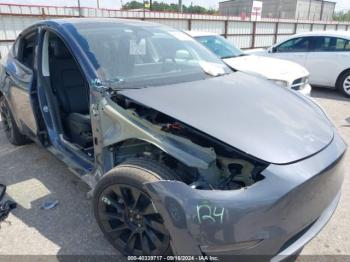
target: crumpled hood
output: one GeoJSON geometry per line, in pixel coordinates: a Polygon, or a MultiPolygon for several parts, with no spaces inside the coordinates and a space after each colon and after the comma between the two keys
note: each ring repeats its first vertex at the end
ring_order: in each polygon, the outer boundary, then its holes
{"type": "Polygon", "coordinates": [[[332,140],[334,134],[332,125],[316,105],[300,95],[287,89],[277,88],[269,81],[240,72],[236,72],[229,75],[198,81],[172,85],[120,91],[119,93],[140,103],[170,116],[248,154],[265,161],[276,164],[284,164],[300,160],[318,152],[327,146],[332,140]]]}
{"type": "Polygon", "coordinates": [[[293,62],[288,61],[280,59],[252,55],[248,55],[239,57],[224,59],[224,62],[234,69],[240,71],[264,77],[268,79],[277,80],[282,80],[287,81],[291,85],[294,80],[304,77],[309,75],[309,72],[303,67],[293,62]]]}

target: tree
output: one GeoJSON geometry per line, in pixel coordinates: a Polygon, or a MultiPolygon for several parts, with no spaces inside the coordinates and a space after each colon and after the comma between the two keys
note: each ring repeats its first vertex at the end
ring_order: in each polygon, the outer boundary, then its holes
{"type": "Polygon", "coordinates": [[[350,10],[346,11],[339,11],[334,13],[333,18],[334,20],[339,21],[350,21],[350,10]]]}
{"type": "Polygon", "coordinates": [[[133,9],[140,9],[144,8],[144,3],[142,2],[135,1],[131,1],[129,2],[128,2],[122,6],[122,9],[128,10],[133,9]]]}
{"type": "MultiPolygon", "coordinates": [[[[169,4],[164,2],[152,1],[151,10],[154,11],[162,11],[177,12],[179,11],[178,4],[173,3],[169,4]]],[[[183,8],[182,7],[183,11],[185,13],[208,14],[216,14],[218,11],[214,9],[207,9],[201,6],[195,5],[196,6],[191,5],[187,6],[182,4],[183,8]]],[[[123,11],[124,10],[137,9],[143,9],[144,7],[144,2],[142,1],[133,1],[135,0],[128,2],[122,6],[123,11]]]]}

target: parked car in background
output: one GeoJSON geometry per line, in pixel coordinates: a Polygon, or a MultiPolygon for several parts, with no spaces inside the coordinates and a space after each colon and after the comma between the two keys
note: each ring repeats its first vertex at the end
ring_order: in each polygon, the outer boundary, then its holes
{"type": "Polygon", "coordinates": [[[162,25],[133,20],[76,18],[71,19],[39,21],[26,29],[20,34],[7,57],[3,58],[0,70],[0,110],[5,134],[13,145],[22,145],[32,140],[48,150],[60,159],[80,178],[90,186],[95,216],[101,230],[112,245],[125,255],[264,255],[279,260],[296,253],[321,230],[335,211],[339,198],[344,175],[342,167],[346,145],[322,109],[310,99],[255,76],[232,70],[211,52],[185,33],[162,25]]]}
{"type": "Polygon", "coordinates": [[[350,32],[344,31],[323,31],[319,32],[310,32],[293,35],[293,36],[265,50],[252,50],[248,53],[283,59],[295,62],[306,68],[310,73],[310,85],[330,87],[337,89],[350,98],[350,32]]]}
{"type": "Polygon", "coordinates": [[[187,31],[186,33],[194,38],[214,53],[233,69],[255,75],[271,80],[280,86],[295,90],[305,95],[310,95],[311,91],[311,87],[308,83],[309,76],[309,72],[304,68],[295,63],[278,59],[265,58],[253,55],[248,55],[234,45],[223,37],[219,35],[207,32],[187,31]]]}

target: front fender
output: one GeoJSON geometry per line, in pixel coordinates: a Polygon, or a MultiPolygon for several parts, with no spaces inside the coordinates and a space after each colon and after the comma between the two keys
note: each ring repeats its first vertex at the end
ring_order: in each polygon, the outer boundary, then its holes
{"type": "Polygon", "coordinates": [[[215,161],[216,157],[214,150],[199,146],[184,138],[178,137],[160,130],[162,129],[138,117],[131,111],[126,110],[119,106],[110,99],[108,98],[103,98],[101,104],[100,110],[101,122],[101,130],[104,130],[102,137],[103,141],[103,146],[105,147],[130,139],[137,139],[146,141],[151,144],[152,144],[171,156],[190,167],[193,167],[201,169],[208,169],[211,164],[215,161]]]}

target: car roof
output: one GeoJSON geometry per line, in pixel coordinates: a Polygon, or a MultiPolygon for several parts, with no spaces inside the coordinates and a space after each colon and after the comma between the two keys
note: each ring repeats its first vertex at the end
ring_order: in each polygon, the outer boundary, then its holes
{"type": "Polygon", "coordinates": [[[350,31],[314,31],[312,32],[307,32],[296,34],[292,36],[293,38],[297,37],[314,36],[327,36],[340,37],[350,39],[350,31]]]}
{"type": "Polygon", "coordinates": [[[146,22],[141,20],[113,18],[62,18],[64,19],[60,19],[42,20],[35,23],[33,24],[36,25],[47,24],[63,26],[66,24],[90,24],[93,26],[93,24],[99,25],[97,24],[101,23],[115,23],[121,25],[145,26],[163,26],[160,24],[150,22],[146,22]]]}
{"type": "Polygon", "coordinates": [[[209,32],[199,31],[184,31],[184,32],[193,37],[209,36],[215,36],[219,34],[209,32]]]}

